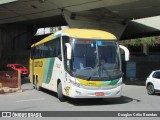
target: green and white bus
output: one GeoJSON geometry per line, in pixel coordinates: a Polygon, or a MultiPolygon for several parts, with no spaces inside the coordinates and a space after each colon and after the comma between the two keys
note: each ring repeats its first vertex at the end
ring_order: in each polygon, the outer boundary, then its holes
{"type": "Polygon", "coordinates": [[[121,96],[122,82],[122,72],[121,57],[119,48],[123,49],[125,53],[125,60],[128,61],[129,59],[129,52],[127,48],[123,46],[119,46],[117,42],[117,38],[111,33],[99,30],[85,29],[79,29],[69,28],[60,31],[47,37],[40,41],[32,45],[31,49],[30,68],[30,79],[36,89],[39,90],[42,88],[48,89],[52,91],[57,92],[58,97],[60,101],[65,101],[65,96],[73,98],[102,98],[119,97],[121,96]]]}

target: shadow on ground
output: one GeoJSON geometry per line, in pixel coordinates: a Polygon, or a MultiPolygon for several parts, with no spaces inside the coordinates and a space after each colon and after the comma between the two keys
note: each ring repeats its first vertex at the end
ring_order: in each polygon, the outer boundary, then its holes
{"type": "MultiPolygon", "coordinates": [[[[106,98],[100,99],[102,98],[98,99],[99,98],[95,99],[74,99],[66,97],[66,102],[68,102],[70,104],[77,106],[90,106],[101,105],[105,105],[120,104],[126,104],[133,101],[140,102],[141,102],[140,100],[132,98],[126,96],[122,96],[119,98],[106,98]]],[[[57,96],[57,93],[54,92],[46,89],[43,89],[42,87],[41,91],[44,92],[45,92],[45,93],[57,98],[58,100],[57,96]]],[[[21,82],[23,86],[23,84],[25,84],[30,83],[30,82],[29,78],[22,78],[21,82]]],[[[33,90],[33,87],[32,88],[33,90]]]]}
{"type": "Polygon", "coordinates": [[[157,95],[155,96],[160,96],[160,92],[157,92],[152,96],[157,95]]]}
{"type": "Polygon", "coordinates": [[[58,100],[57,95],[57,93],[43,88],[41,88],[41,91],[46,93],[47,94],[57,98],[58,100]]]}
{"type": "MultiPolygon", "coordinates": [[[[105,105],[120,104],[126,104],[133,101],[140,102],[141,102],[140,100],[131,98],[126,96],[122,96],[119,98],[106,98],[100,99],[102,98],[92,99],[75,99],[66,97],[66,102],[75,106],[90,106],[101,105],[105,105]]],[[[42,89],[42,91],[52,96],[57,98],[58,100],[57,96],[57,93],[50,91],[51,90],[42,89]]]]}
{"type": "Polygon", "coordinates": [[[95,105],[93,106],[98,105],[110,105],[115,104],[113,105],[118,104],[125,104],[133,101],[140,102],[142,101],[135,99],[125,96],[121,96],[120,98],[106,98],[100,99],[102,98],[98,99],[99,98],[95,99],[73,99],[69,98],[68,104],[69,103],[76,106],[90,106],[95,105]]]}

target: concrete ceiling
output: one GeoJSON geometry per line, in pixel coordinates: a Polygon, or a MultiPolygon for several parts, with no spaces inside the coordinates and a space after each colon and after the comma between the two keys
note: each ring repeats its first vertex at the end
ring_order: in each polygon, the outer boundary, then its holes
{"type": "MultiPolygon", "coordinates": [[[[10,23],[19,22],[24,22],[29,25],[29,24],[34,25],[43,23],[44,18],[45,19],[50,21],[46,23],[58,21],[56,20],[58,19],[53,19],[54,16],[62,16],[62,10],[67,10],[71,12],[83,12],[83,11],[96,9],[101,10],[105,13],[105,10],[112,12],[115,16],[108,16],[111,17],[115,17],[116,15],[116,19],[130,20],[135,19],[154,16],[160,15],[160,0],[19,0],[17,1],[0,5],[0,24],[10,23]],[[40,22],[35,22],[38,20],[40,22]],[[97,8],[102,8],[100,9],[97,8]]],[[[65,24],[65,20],[62,20],[61,23],[65,24]]],[[[106,17],[108,15],[107,11],[106,13],[106,17]]]]}

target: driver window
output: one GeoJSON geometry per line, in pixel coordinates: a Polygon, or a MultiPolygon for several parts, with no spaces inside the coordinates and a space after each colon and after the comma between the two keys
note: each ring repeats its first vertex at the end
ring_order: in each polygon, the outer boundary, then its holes
{"type": "Polygon", "coordinates": [[[64,65],[65,69],[70,72],[71,66],[70,68],[71,64],[70,66],[71,62],[70,60],[67,60],[67,48],[65,44],[68,43],[69,43],[69,37],[67,36],[62,36],[63,46],[63,51],[64,65]]]}

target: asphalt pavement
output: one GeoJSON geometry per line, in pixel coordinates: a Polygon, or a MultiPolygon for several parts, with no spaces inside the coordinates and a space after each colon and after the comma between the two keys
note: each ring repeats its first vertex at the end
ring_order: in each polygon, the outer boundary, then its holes
{"type": "MultiPolygon", "coordinates": [[[[160,111],[160,106],[159,108],[160,100],[160,94],[152,95],[148,95],[145,86],[127,85],[123,85],[122,96],[119,98],[108,98],[100,100],[98,99],[70,99],[68,98],[66,102],[60,102],[57,97],[57,94],[53,92],[48,90],[42,89],[42,91],[36,91],[31,84],[26,81],[22,83],[22,86],[23,92],[12,93],[3,95],[0,95],[0,111],[160,111]]],[[[154,118],[149,118],[152,119],[154,118]]]]}

